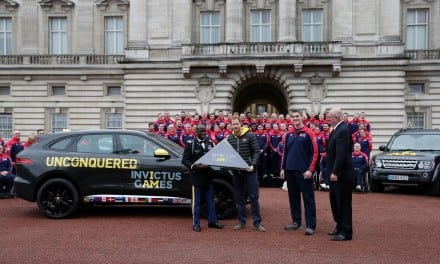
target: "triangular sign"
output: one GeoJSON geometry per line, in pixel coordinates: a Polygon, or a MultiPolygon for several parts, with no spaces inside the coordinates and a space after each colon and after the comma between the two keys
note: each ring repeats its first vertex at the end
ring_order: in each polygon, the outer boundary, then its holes
{"type": "Polygon", "coordinates": [[[217,167],[234,169],[245,170],[249,169],[250,166],[246,163],[225,138],[217,145],[209,151],[193,164],[200,164],[217,167]]]}

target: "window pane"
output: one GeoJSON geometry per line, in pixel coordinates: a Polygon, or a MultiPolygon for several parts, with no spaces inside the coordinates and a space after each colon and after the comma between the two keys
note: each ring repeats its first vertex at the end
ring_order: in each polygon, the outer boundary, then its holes
{"type": "Polygon", "coordinates": [[[406,43],[407,49],[415,49],[415,27],[413,26],[408,26],[407,29],[407,39],[406,43]]]}
{"type": "Polygon", "coordinates": [[[408,87],[408,92],[411,93],[424,93],[424,84],[420,83],[419,84],[415,83],[417,84],[409,84],[408,87]]]}
{"type": "Polygon", "coordinates": [[[11,19],[9,18],[0,18],[0,54],[12,54],[12,36],[11,23],[11,19]]]}
{"type": "Polygon", "coordinates": [[[0,86],[0,95],[5,96],[11,95],[10,94],[10,87],[6,86],[0,86]]]}
{"type": "Polygon", "coordinates": [[[67,19],[65,18],[50,18],[50,53],[53,54],[66,54],[68,49],[67,36],[67,19]]]}
{"type": "Polygon", "coordinates": [[[323,28],[322,17],[322,10],[318,9],[314,10],[303,10],[302,25],[302,40],[305,41],[322,41],[322,32],[323,28]]]}
{"type": "Polygon", "coordinates": [[[311,11],[306,10],[304,11],[303,12],[303,24],[310,24],[311,22],[311,11]]]}
{"type": "Polygon", "coordinates": [[[105,17],[105,54],[124,54],[124,32],[123,17],[105,17]]]}
{"type": "Polygon", "coordinates": [[[251,22],[252,26],[254,24],[259,24],[259,21],[260,15],[258,11],[251,11],[251,22]]]}
{"type": "Polygon", "coordinates": [[[426,24],[427,22],[427,11],[425,10],[418,10],[417,15],[417,24],[426,24]]]}
{"type": "Polygon", "coordinates": [[[106,128],[111,129],[121,129],[122,127],[122,114],[118,113],[108,113],[106,116],[106,128]]]}
{"type": "Polygon", "coordinates": [[[417,13],[413,10],[408,10],[407,17],[407,25],[411,25],[415,24],[416,19],[416,15],[415,14],[417,13]]]}
{"type": "Polygon", "coordinates": [[[416,35],[417,35],[416,41],[417,41],[416,45],[416,49],[425,49],[427,48],[426,41],[426,32],[425,27],[418,26],[417,31],[416,35]]]}
{"type": "Polygon", "coordinates": [[[206,12],[202,12],[201,15],[201,25],[209,25],[210,20],[209,13],[206,12]]]}
{"type": "Polygon", "coordinates": [[[270,11],[266,10],[265,9],[262,13],[262,23],[265,24],[270,24],[270,11]]]}
{"type": "Polygon", "coordinates": [[[317,25],[314,29],[312,41],[322,41],[321,34],[322,30],[320,25],[317,25]]]}
{"type": "Polygon", "coordinates": [[[407,127],[410,128],[425,128],[425,123],[424,119],[425,115],[424,113],[407,113],[407,127]]]}
{"type": "Polygon", "coordinates": [[[220,13],[218,12],[201,12],[201,16],[200,35],[200,42],[203,44],[216,43],[220,42],[220,13]]]}
{"type": "Polygon", "coordinates": [[[121,88],[118,86],[111,86],[107,87],[107,94],[108,96],[117,95],[121,95],[121,88]]]}
{"type": "Polygon", "coordinates": [[[271,40],[270,35],[270,26],[264,26],[263,28],[262,26],[261,33],[261,41],[264,42],[269,42],[271,40]]]}
{"type": "Polygon", "coordinates": [[[65,87],[63,86],[53,86],[52,89],[52,95],[55,96],[60,96],[65,95],[65,87]]]}
{"type": "Polygon", "coordinates": [[[259,42],[259,27],[257,26],[252,26],[251,29],[251,42],[259,42]]]}
{"type": "Polygon", "coordinates": [[[8,139],[11,138],[12,134],[12,114],[6,114],[2,113],[4,114],[0,114],[0,136],[4,138],[4,139],[8,139]]]}
{"type": "Polygon", "coordinates": [[[312,40],[311,33],[311,26],[303,26],[303,41],[310,41],[312,40]]]}
{"type": "Polygon", "coordinates": [[[66,114],[52,114],[51,117],[51,122],[52,132],[60,132],[67,128],[67,118],[66,114]]]}

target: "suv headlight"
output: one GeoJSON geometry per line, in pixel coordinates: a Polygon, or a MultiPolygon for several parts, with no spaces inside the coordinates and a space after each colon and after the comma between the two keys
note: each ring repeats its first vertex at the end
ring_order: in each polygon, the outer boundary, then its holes
{"type": "Polygon", "coordinates": [[[382,161],[379,159],[375,159],[377,160],[374,160],[375,167],[381,168],[382,166],[382,161]]]}
{"type": "Polygon", "coordinates": [[[426,160],[428,161],[419,161],[418,164],[418,169],[420,169],[429,170],[434,168],[434,161],[426,160]]]}

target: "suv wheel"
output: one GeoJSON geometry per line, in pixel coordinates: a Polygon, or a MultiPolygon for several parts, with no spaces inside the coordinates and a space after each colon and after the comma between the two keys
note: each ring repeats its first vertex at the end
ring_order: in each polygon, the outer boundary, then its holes
{"type": "MultiPolygon", "coordinates": [[[[213,179],[214,198],[217,217],[219,219],[223,219],[228,218],[232,216],[236,213],[235,202],[235,198],[233,192],[233,188],[231,184],[224,180],[220,179],[213,179]]],[[[206,203],[201,204],[201,213],[204,217],[208,217],[206,203]]]]}
{"type": "Polygon", "coordinates": [[[39,209],[41,213],[49,218],[59,219],[69,217],[78,210],[79,204],[79,197],[78,192],[74,185],[67,180],[59,178],[55,178],[49,180],[42,184],[37,193],[37,202],[39,209]]]}

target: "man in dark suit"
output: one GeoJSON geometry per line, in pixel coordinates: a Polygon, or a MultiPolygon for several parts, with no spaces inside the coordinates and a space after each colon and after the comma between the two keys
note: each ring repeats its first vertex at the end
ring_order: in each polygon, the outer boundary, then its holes
{"type": "Polygon", "coordinates": [[[208,228],[216,228],[223,229],[225,226],[217,221],[213,191],[212,180],[212,169],[202,164],[193,164],[214,146],[210,138],[206,136],[206,127],[201,124],[197,126],[196,132],[196,136],[193,140],[189,140],[186,144],[182,159],[182,164],[189,168],[190,170],[192,185],[192,201],[193,223],[193,230],[197,232],[201,232],[200,219],[200,213],[201,197],[203,193],[207,205],[208,215],[208,228]]]}
{"type": "Polygon", "coordinates": [[[343,113],[340,108],[334,108],[329,113],[329,118],[332,125],[333,129],[328,142],[326,155],[328,169],[331,173],[330,178],[330,190],[329,194],[333,217],[336,223],[336,228],[327,234],[334,236],[330,240],[337,241],[351,240],[353,231],[352,228],[352,192],[354,177],[354,171],[351,160],[352,148],[352,139],[350,129],[346,123],[342,121],[343,113]]]}

